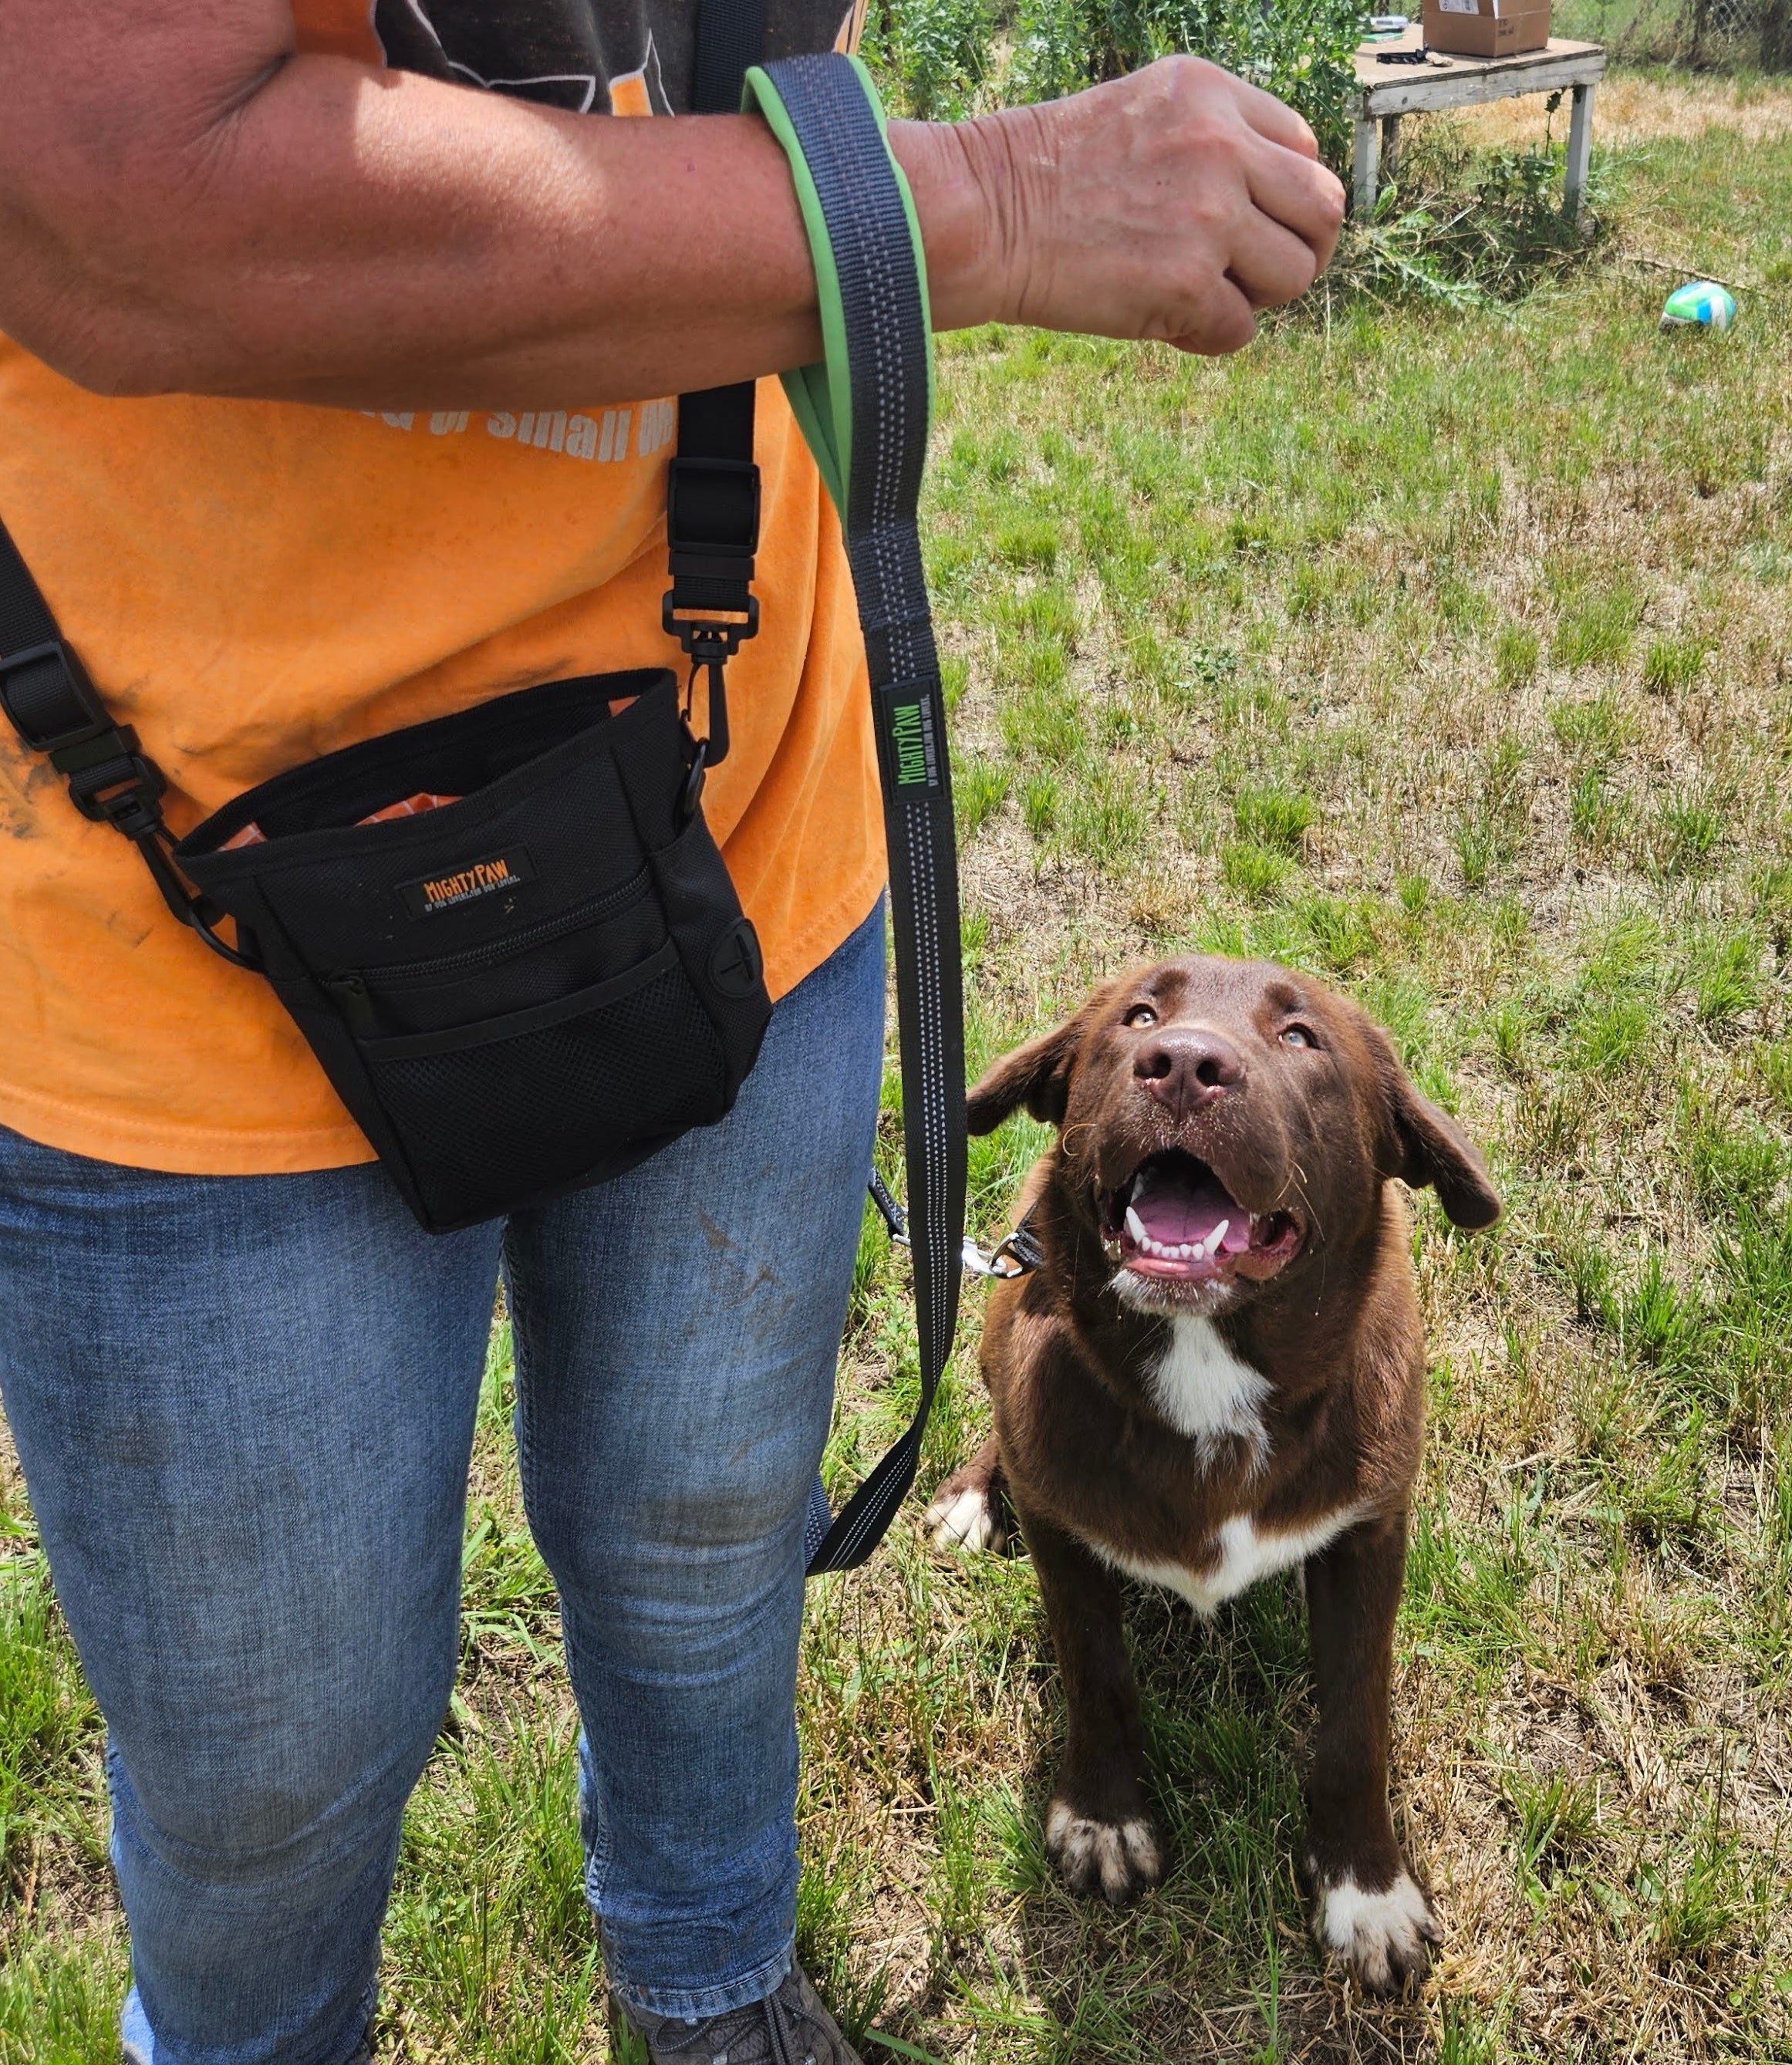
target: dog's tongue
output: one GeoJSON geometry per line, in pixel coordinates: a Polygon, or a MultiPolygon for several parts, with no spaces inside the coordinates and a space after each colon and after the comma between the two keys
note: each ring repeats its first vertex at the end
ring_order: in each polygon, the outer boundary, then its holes
{"type": "Polygon", "coordinates": [[[1229,1221],[1223,1246],[1228,1251],[1248,1245],[1248,1216],[1210,1172],[1197,1178],[1192,1170],[1172,1166],[1163,1169],[1148,1168],[1141,1174],[1130,1206],[1151,1240],[1170,1247],[1207,1242],[1216,1227],[1229,1221]]]}

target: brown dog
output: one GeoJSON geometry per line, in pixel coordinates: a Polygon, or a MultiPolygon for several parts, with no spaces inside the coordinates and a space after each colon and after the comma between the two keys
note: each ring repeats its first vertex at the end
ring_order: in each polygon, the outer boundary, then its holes
{"type": "Polygon", "coordinates": [[[970,1129],[985,1134],[1021,1105],[1059,1132],[1022,1194],[1043,1265],[993,1291],[981,1350],[997,1433],[929,1509],[936,1541],[989,1546],[1000,1534],[1005,1485],[1036,1565],[1068,1701],[1068,1740],[1046,1821],[1047,1848],[1072,1889],[1124,1901],[1160,1876],[1159,1844],[1147,1808],[1139,1698],[1122,1631],[1122,1574],[1175,1588],[1203,1614],[1269,1572],[1303,1566],[1320,1723],[1308,1797],[1316,1936],[1370,1989],[1388,1990],[1424,1971],[1438,1927],[1400,1853],[1386,1801],[1391,1647],[1423,1419],[1424,1343],[1404,1200],[1391,1179],[1434,1186],[1454,1222],[1484,1227],[1501,1209],[1475,1148],[1408,1081],[1385,1035],[1359,1009],[1305,976],[1271,964],[1189,958],[1127,974],[1102,986],[1074,1018],[999,1062],[970,1094],[970,1129]]]}

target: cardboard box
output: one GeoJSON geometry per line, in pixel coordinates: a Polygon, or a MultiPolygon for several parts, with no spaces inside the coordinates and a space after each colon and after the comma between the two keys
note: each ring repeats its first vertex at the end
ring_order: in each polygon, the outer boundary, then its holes
{"type": "Polygon", "coordinates": [[[1422,20],[1426,46],[1442,53],[1487,58],[1510,55],[1541,48],[1547,42],[1551,31],[1551,0],[1424,0],[1422,20]]]}

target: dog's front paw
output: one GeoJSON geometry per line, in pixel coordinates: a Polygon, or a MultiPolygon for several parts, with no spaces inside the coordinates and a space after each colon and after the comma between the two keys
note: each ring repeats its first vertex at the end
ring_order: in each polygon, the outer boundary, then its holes
{"type": "Polygon", "coordinates": [[[1365,1991],[1380,1994],[1399,1991],[1410,1979],[1422,1979],[1430,1963],[1430,1946],[1441,1941],[1441,1930],[1426,1896],[1409,1873],[1402,1870],[1392,1885],[1380,1891],[1365,1891],[1349,1873],[1319,1889],[1313,1930],[1322,1950],[1350,1970],[1365,1991]]]}
{"type": "Polygon", "coordinates": [[[1112,1905],[1123,1905],[1139,1897],[1162,1877],[1162,1862],[1158,1838],[1151,1822],[1142,1816],[1111,1821],[1080,1815],[1061,1798],[1052,1802],[1045,1827],[1047,1853],[1070,1890],[1081,1895],[1099,1894],[1112,1905]]]}
{"type": "Polygon", "coordinates": [[[1008,1534],[997,1489],[986,1473],[979,1472],[974,1465],[949,1477],[926,1509],[923,1521],[934,1549],[944,1552],[956,1550],[1001,1554],[1007,1546],[1008,1534]]]}

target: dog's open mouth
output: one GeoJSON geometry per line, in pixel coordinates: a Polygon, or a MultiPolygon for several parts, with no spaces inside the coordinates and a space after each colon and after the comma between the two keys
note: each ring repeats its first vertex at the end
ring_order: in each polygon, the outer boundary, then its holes
{"type": "Polygon", "coordinates": [[[1306,1230],[1296,1214],[1283,1210],[1254,1215],[1240,1206],[1208,1165],[1178,1150],[1147,1157],[1127,1182],[1105,1198],[1103,1236],[1125,1268],[1140,1276],[1199,1283],[1236,1276],[1260,1281],[1276,1274],[1300,1252],[1306,1230]]]}

